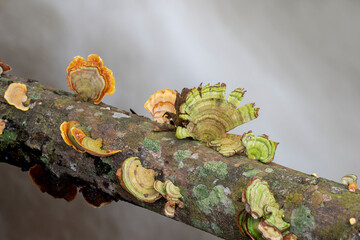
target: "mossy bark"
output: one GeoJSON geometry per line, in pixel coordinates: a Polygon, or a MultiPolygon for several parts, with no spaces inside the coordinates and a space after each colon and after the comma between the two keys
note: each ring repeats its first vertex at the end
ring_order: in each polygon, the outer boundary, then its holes
{"type": "Polygon", "coordinates": [[[250,179],[258,177],[268,181],[276,199],[285,212],[285,220],[291,224],[290,231],[294,233],[301,239],[359,239],[360,194],[358,190],[354,193],[348,191],[344,185],[322,178],[318,178],[273,163],[265,164],[238,155],[226,158],[199,142],[190,139],[182,140],[176,139],[174,132],[154,132],[158,125],[149,119],[126,112],[104,104],[95,105],[91,103],[76,101],[73,94],[44,86],[36,81],[7,75],[0,77],[0,118],[7,120],[5,131],[0,137],[0,161],[21,167],[25,171],[35,164],[40,164],[56,178],[71,182],[82,188],[92,189],[98,195],[102,195],[107,199],[124,200],[162,214],[166,199],[161,199],[153,203],[144,203],[137,200],[121,188],[116,178],[115,173],[125,159],[134,155],[140,158],[144,167],[153,169],[158,173],[157,180],[169,179],[179,186],[184,197],[185,209],[177,208],[174,219],[203,230],[225,239],[243,239],[236,224],[237,216],[244,206],[241,200],[241,192],[250,179]],[[121,153],[108,157],[95,157],[85,153],[79,153],[65,143],[60,134],[60,123],[72,120],[76,120],[89,129],[93,138],[103,138],[105,149],[122,149],[121,153]],[[27,95],[30,99],[30,111],[23,112],[8,104],[2,96],[11,82],[20,82],[26,84],[28,91],[27,95]],[[358,220],[356,224],[350,225],[349,220],[352,216],[358,220]]]}

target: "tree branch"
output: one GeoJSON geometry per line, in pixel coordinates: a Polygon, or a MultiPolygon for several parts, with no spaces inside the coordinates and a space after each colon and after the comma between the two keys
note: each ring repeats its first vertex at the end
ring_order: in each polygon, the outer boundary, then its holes
{"type": "Polygon", "coordinates": [[[285,220],[291,224],[290,231],[294,233],[301,239],[309,238],[322,239],[359,239],[359,221],[351,226],[349,222],[350,217],[359,220],[360,212],[360,194],[349,192],[344,185],[322,178],[317,178],[273,163],[265,164],[239,156],[225,158],[213,150],[196,141],[176,139],[174,132],[152,132],[158,125],[150,120],[103,104],[96,105],[89,103],[76,101],[73,94],[41,85],[37,81],[6,75],[0,78],[0,118],[7,120],[5,131],[0,137],[0,160],[27,170],[33,165],[38,164],[59,181],[71,182],[88,194],[89,190],[94,199],[99,197],[115,200],[124,200],[162,214],[166,202],[163,198],[153,203],[146,203],[138,201],[123,189],[116,178],[115,173],[125,159],[132,156],[139,157],[144,167],[153,169],[158,173],[157,180],[170,179],[179,187],[184,198],[185,208],[177,208],[174,219],[226,239],[247,239],[241,235],[236,223],[237,216],[244,208],[241,198],[242,191],[251,178],[258,177],[268,181],[276,199],[285,212],[285,220]],[[62,122],[75,120],[90,129],[93,138],[103,138],[106,149],[122,149],[122,152],[109,157],[95,157],[85,153],[79,153],[63,141],[59,128],[62,122]],[[30,99],[30,110],[25,112],[16,109],[8,104],[3,96],[8,85],[13,82],[26,83],[28,91],[27,95],[30,99]],[[217,162],[213,164],[204,164],[208,162],[217,162]]]}

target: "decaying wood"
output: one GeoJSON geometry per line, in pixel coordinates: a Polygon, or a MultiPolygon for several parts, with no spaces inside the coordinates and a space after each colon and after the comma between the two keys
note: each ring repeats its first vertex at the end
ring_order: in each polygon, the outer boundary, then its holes
{"type": "Polygon", "coordinates": [[[344,185],[322,178],[317,178],[273,163],[265,164],[239,156],[225,158],[213,150],[196,141],[176,139],[174,132],[154,132],[158,125],[146,118],[102,104],[97,105],[76,101],[73,94],[44,86],[36,81],[6,75],[0,78],[0,119],[7,120],[6,127],[0,138],[0,161],[20,167],[25,170],[36,164],[40,164],[56,179],[71,182],[92,196],[101,196],[105,199],[124,200],[162,214],[166,199],[161,199],[153,203],[144,203],[137,200],[121,188],[116,178],[115,173],[125,159],[132,156],[139,156],[144,167],[153,169],[158,173],[157,180],[171,179],[180,188],[184,198],[185,208],[181,209],[177,208],[174,219],[226,239],[247,239],[240,234],[236,222],[238,213],[244,208],[241,198],[241,193],[245,185],[255,176],[267,180],[278,202],[285,212],[285,220],[291,224],[290,231],[294,233],[301,239],[359,239],[360,192],[350,193],[344,185]],[[103,138],[106,149],[123,149],[121,153],[108,157],[95,157],[85,153],[80,153],[64,143],[58,128],[63,121],[76,120],[90,129],[93,138],[103,138]],[[27,95],[30,99],[30,110],[25,112],[18,110],[7,104],[3,96],[7,86],[14,81],[26,84],[28,91],[27,95]],[[350,218],[358,219],[357,223],[352,226],[349,222],[350,218]]]}

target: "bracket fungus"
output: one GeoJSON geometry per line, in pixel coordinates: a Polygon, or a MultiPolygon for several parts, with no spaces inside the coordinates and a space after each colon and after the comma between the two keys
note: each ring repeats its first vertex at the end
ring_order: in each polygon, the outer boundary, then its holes
{"type": "Polygon", "coordinates": [[[180,191],[179,187],[175,186],[170,180],[166,179],[164,183],[157,179],[154,183],[154,189],[162,195],[167,201],[164,208],[164,214],[169,217],[174,217],[175,213],[175,208],[177,204],[180,208],[184,208],[184,203],[180,200],[184,198],[183,197],[180,192],[180,191]]]}
{"type": "Polygon", "coordinates": [[[6,91],[4,95],[4,97],[9,104],[14,106],[18,109],[24,111],[30,110],[28,106],[24,106],[24,104],[27,100],[28,99],[26,95],[27,90],[26,85],[19,83],[13,83],[11,84],[10,84],[6,91]]]}
{"type": "Polygon", "coordinates": [[[9,65],[5,64],[0,60],[0,74],[5,73],[11,70],[11,67],[9,65]]]}
{"type": "Polygon", "coordinates": [[[2,135],[4,130],[6,126],[7,121],[8,120],[0,119],[0,135],[2,135]]]}
{"type": "Polygon", "coordinates": [[[141,201],[152,203],[161,198],[160,193],[155,190],[154,186],[155,178],[156,174],[154,170],[142,167],[139,157],[130,157],[123,162],[121,168],[117,169],[116,175],[119,181],[121,186],[128,192],[136,198],[141,201]]]}
{"type": "Polygon", "coordinates": [[[171,121],[163,115],[167,113],[175,113],[175,109],[176,93],[170,89],[165,88],[167,89],[163,90],[160,90],[155,93],[148,99],[144,105],[145,108],[149,111],[153,118],[153,120],[159,123],[168,123],[171,121]]]}
{"type": "Polygon", "coordinates": [[[253,131],[249,131],[248,133],[244,133],[242,137],[242,142],[246,150],[245,151],[248,158],[258,160],[264,163],[268,163],[272,161],[273,161],[275,153],[276,148],[278,144],[278,143],[268,139],[268,136],[264,134],[260,135],[258,135],[255,139],[255,135],[251,132],[253,131]]]}
{"type": "Polygon", "coordinates": [[[68,122],[63,122],[60,126],[61,133],[62,137],[66,144],[73,147],[76,151],[81,152],[86,152],[90,154],[95,156],[102,157],[109,156],[117,153],[122,150],[106,150],[102,149],[102,145],[103,139],[99,138],[95,140],[88,136],[90,135],[81,125],[81,124],[76,121],[70,121],[68,122]]]}
{"type": "Polygon", "coordinates": [[[106,94],[113,94],[115,91],[115,80],[112,71],[103,65],[103,61],[98,55],[94,54],[90,54],[87,61],[83,58],[79,56],[74,57],[74,59],[67,68],[67,81],[69,88],[78,94],[79,98],[86,101],[90,100],[94,102],[94,104],[99,104],[102,100],[106,94]]]}
{"type": "Polygon", "coordinates": [[[219,153],[225,153],[226,156],[230,156],[241,150],[239,139],[235,139],[226,134],[230,130],[240,125],[257,118],[259,108],[255,108],[253,103],[248,104],[238,107],[246,91],[244,89],[238,88],[231,92],[228,98],[225,100],[226,83],[219,83],[211,86],[209,84],[203,87],[201,85],[197,88],[190,89],[184,89],[178,98],[180,102],[176,103],[178,115],[181,121],[176,120],[182,124],[176,128],[176,134],[177,138],[181,139],[189,137],[206,143],[210,146],[214,146],[219,153]]]}
{"type": "Polygon", "coordinates": [[[341,179],[340,183],[348,186],[349,191],[354,192],[356,191],[357,187],[357,176],[354,174],[348,174],[341,178],[341,179]]]}
{"type": "Polygon", "coordinates": [[[284,215],[283,211],[279,206],[275,199],[274,195],[270,190],[267,182],[258,178],[253,178],[244,189],[242,195],[242,200],[245,204],[245,208],[248,213],[255,219],[264,219],[264,222],[269,225],[277,228],[281,232],[289,228],[291,225],[283,220],[284,215]]]}
{"type": "Polygon", "coordinates": [[[69,202],[75,199],[77,192],[77,187],[73,184],[68,181],[61,179],[56,178],[48,172],[40,165],[37,164],[29,169],[29,173],[30,177],[35,185],[43,192],[47,193],[55,198],[62,198],[69,202]]]}
{"type": "Polygon", "coordinates": [[[106,194],[100,191],[95,189],[88,186],[81,186],[79,192],[81,192],[86,203],[90,206],[94,208],[99,208],[104,206],[112,202],[112,200],[109,195],[106,194]]]}

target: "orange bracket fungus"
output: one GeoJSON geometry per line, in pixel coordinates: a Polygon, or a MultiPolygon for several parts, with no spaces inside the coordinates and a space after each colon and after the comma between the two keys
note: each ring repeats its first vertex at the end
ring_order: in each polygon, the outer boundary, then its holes
{"type": "Polygon", "coordinates": [[[180,208],[184,208],[184,203],[180,200],[184,198],[183,197],[180,192],[180,189],[171,182],[170,180],[166,179],[164,183],[157,179],[154,183],[154,187],[156,191],[160,193],[163,197],[167,199],[168,202],[165,205],[164,210],[164,214],[169,217],[174,217],[175,213],[175,208],[177,204],[180,208]]]}
{"type": "Polygon", "coordinates": [[[275,153],[276,148],[278,144],[278,143],[268,139],[268,136],[264,134],[260,135],[258,135],[255,139],[255,135],[250,131],[249,132],[244,134],[242,137],[242,142],[244,146],[246,149],[246,155],[251,159],[255,159],[260,161],[264,163],[268,163],[272,161],[273,161],[275,153]]]}
{"type": "Polygon", "coordinates": [[[7,120],[0,119],[0,135],[2,135],[6,125],[7,121],[7,120]]]}
{"type": "Polygon", "coordinates": [[[30,177],[34,183],[42,192],[46,192],[47,193],[55,198],[62,198],[69,202],[75,199],[75,198],[77,194],[77,186],[65,180],[59,179],[54,178],[49,172],[45,171],[42,166],[37,164],[35,165],[29,169],[29,173],[30,177]]]}
{"type": "Polygon", "coordinates": [[[181,123],[176,130],[176,134],[177,138],[181,139],[189,137],[204,142],[213,147],[222,154],[226,156],[230,156],[242,150],[241,143],[239,139],[225,133],[242,124],[257,118],[259,108],[255,108],[253,103],[248,104],[238,107],[246,91],[244,89],[238,88],[231,92],[226,101],[225,96],[226,85],[219,83],[211,86],[209,84],[203,87],[201,85],[197,88],[183,90],[176,103],[178,115],[180,119],[175,120],[181,123]]]}
{"type": "Polygon", "coordinates": [[[11,67],[9,65],[5,64],[0,60],[0,74],[5,73],[11,70],[11,67]]]}
{"type": "Polygon", "coordinates": [[[349,191],[354,192],[356,191],[357,187],[357,176],[354,174],[349,174],[342,177],[342,178],[340,182],[340,183],[348,186],[349,191]]]}
{"type": "MultiPolygon", "coordinates": [[[[258,178],[253,178],[244,189],[242,193],[242,200],[245,204],[245,211],[241,212],[238,217],[238,225],[242,234],[251,237],[251,239],[283,239],[283,236],[288,235],[287,230],[291,225],[283,220],[284,215],[283,211],[279,206],[275,199],[273,194],[270,190],[267,182],[258,178]]],[[[292,234],[288,236],[289,239],[297,239],[295,238],[289,238],[295,236],[292,234]]]]}
{"type": "Polygon", "coordinates": [[[164,89],[166,90],[160,90],[153,94],[147,101],[144,105],[145,108],[149,111],[152,116],[154,121],[161,123],[169,123],[170,120],[164,116],[167,113],[175,113],[175,109],[176,93],[173,91],[169,89],[164,89]]]}
{"type": "Polygon", "coordinates": [[[99,138],[95,140],[88,136],[91,135],[76,121],[70,121],[68,122],[63,122],[60,126],[61,133],[62,137],[66,144],[73,147],[76,151],[81,152],[86,152],[92,155],[102,157],[109,156],[117,153],[122,150],[106,150],[102,149],[102,145],[103,139],[99,138]]]}
{"type": "Polygon", "coordinates": [[[155,178],[156,174],[154,170],[142,167],[139,157],[130,157],[123,162],[121,168],[117,169],[116,175],[119,181],[121,186],[128,192],[136,198],[141,201],[152,203],[161,198],[160,193],[155,190],[154,186],[155,178]]]}
{"type": "Polygon", "coordinates": [[[94,102],[94,104],[99,104],[102,100],[106,94],[113,94],[115,91],[115,80],[112,71],[103,65],[103,61],[99,56],[95,54],[88,55],[88,61],[85,61],[85,59],[79,56],[75,57],[73,61],[69,65],[67,68],[67,82],[70,89],[77,93],[79,98],[85,101],[90,100],[94,102]]]}
{"type": "Polygon", "coordinates": [[[19,83],[13,83],[11,84],[10,84],[4,95],[4,97],[9,104],[14,106],[18,109],[25,111],[29,110],[29,108],[28,106],[26,107],[22,104],[27,101],[27,97],[26,94],[27,90],[26,85],[19,83]]]}

